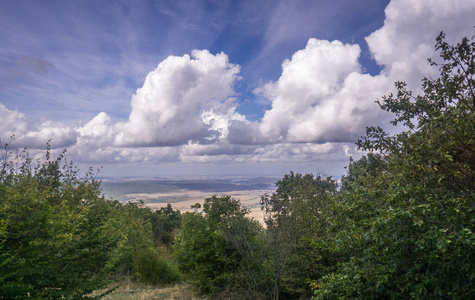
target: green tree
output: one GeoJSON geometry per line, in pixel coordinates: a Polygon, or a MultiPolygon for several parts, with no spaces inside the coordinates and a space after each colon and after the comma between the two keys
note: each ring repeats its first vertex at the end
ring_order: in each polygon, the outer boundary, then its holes
{"type": "Polygon", "coordinates": [[[261,204],[265,213],[266,233],[266,239],[269,250],[272,268],[274,292],[272,298],[277,299],[281,296],[288,298],[297,298],[306,293],[310,292],[310,281],[319,278],[335,265],[335,257],[322,246],[324,241],[327,237],[328,220],[331,216],[330,203],[337,192],[337,182],[329,177],[324,178],[320,176],[315,177],[311,174],[302,175],[291,172],[276,183],[277,188],[275,193],[262,197],[261,204]]]}
{"type": "Polygon", "coordinates": [[[177,231],[181,226],[182,221],[182,217],[179,210],[173,210],[171,203],[166,206],[161,208],[154,213],[151,217],[153,235],[155,240],[160,243],[166,245],[170,245],[172,242],[177,231]]]}
{"type": "Polygon", "coordinates": [[[244,214],[238,214],[227,218],[223,227],[223,235],[225,239],[239,254],[242,259],[239,269],[234,270],[230,275],[230,281],[235,284],[231,296],[243,299],[271,299],[275,298],[275,293],[273,277],[273,266],[265,228],[257,221],[246,216],[249,210],[244,210],[244,214]],[[236,282],[240,282],[237,289],[236,282]]]}
{"type": "Polygon", "coordinates": [[[245,263],[243,258],[226,236],[226,232],[230,220],[243,219],[247,211],[241,208],[240,202],[228,196],[206,198],[201,212],[189,212],[184,214],[182,227],[176,238],[174,246],[174,255],[178,262],[180,269],[191,283],[202,292],[217,296],[225,297],[242,290],[242,286],[245,282],[236,279],[237,271],[242,269],[245,263]]]}
{"type": "Polygon", "coordinates": [[[345,263],[340,264],[337,271],[326,276],[317,283],[316,295],[318,299],[352,298],[393,299],[409,298],[470,299],[475,297],[475,258],[474,254],[475,238],[474,232],[475,216],[475,99],[474,95],[475,53],[475,43],[466,38],[456,45],[450,45],[445,42],[444,35],[440,34],[437,39],[436,47],[444,61],[441,65],[431,61],[433,65],[439,67],[440,75],[437,79],[425,78],[422,83],[423,91],[421,95],[414,96],[401,81],[395,84],[399,93],[384,97],[380,107],[395,114],[396,118],[392,123],[404,125],[407,129],[397,135],[390,135],[380,128],[368,127],[367,134],[358,143],[360,148],[377,153],[377,159],[351,163],[345,188],[335,208],[339,215],[334,230],[339,233],[333,241],[333,249],[350,257],[345,263]]]}

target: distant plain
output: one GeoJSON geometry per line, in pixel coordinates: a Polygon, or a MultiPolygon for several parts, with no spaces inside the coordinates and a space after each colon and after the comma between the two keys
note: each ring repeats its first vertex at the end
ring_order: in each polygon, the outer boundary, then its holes
{"type": "Polygon", "coordinates": [[[146,178],[104,178],[101,185],[104,196],[108,199],[117,200],[121,202],[136,202],[141,200],[149,207],[153,209],[158,209],[166,206],[169,202],[174,209],[178,209],[182,212],[192,211],[190,206],[196,203],[203,204],[204,200],[215,195],[217,196],[228,195],[235,199],[240,200],[242,205],[251,210],[250,216],[258,220],[262,220],[263,215],[260,208],[259,202],[262,195],[271,193],[275,191],[275,184],[279,178],[275,177],[260,177],[231,176],[227,177],[168,177],[146,178]]]}

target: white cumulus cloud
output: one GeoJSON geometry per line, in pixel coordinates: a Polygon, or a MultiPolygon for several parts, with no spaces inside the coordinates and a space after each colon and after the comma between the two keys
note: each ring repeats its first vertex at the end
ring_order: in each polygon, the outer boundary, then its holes
{"type": "Polygon", "coordinates": [[[223,134],[219,127],[218,117],[210,118],[210,114],[217,115],[228,115],[234,106],[232,97],[235,93],[233,86],[238,77],[240,67],[229,63],[227,55],[221,53],[214,55],[206,50],[200,51],[196,50],[192,52],[192,57],[185,55],[181,57],[171,56],[159,64],[157,68],[148,75],[142,88],[138,89],[131,102],[132,109],[128,122],[116,124],[116,131],[115,144],[119,146],[173,146],[186,144],[191,140],[205,142],[223,134]]]}
{"type": "Polygon", "coordinates": [[[361,73],[361,67],[358,61],[360,50],[358,45],[344,44],[338,41],[331,42],[312,38],[308,42],[306,48],[295,53],[290,60],[285,60],[282,65],[282,74],[278,81],[269,83],[257,91],[269,98],[272,104],[272,108],[266,112],[261,122],[257,124],[238,122],[234,122],[230,130],[230,140],[239,143],[293,143],[312,142],[316,143],[350,141],[354,140],[362,132],[369,121],[378,121],[382,115],[374,101],[380,97],[382,89],[387,83],[384,77],[373,77],[361,73]]]}
{"type": "Polygon", "coordinates": [[[475,9],[475,1],[457,0],[427,0],[423,1],[415,0],[392,0],[385,9],[385,19],[384,26],[366,38],[367,43],[374,58],[378,64],[384,66],[383,74],[387,76],[393,81],[406,81],[411,89],[415,90],[419,88],[422,77],[437,74],[437,69],[431,67],[427,61],[428,58],[435,58],[434,47],[436,37],[442,30],[446,33],[447,41],[452,44],[460,41],[462,37],[472,37],[473,32],[475,9]]]}

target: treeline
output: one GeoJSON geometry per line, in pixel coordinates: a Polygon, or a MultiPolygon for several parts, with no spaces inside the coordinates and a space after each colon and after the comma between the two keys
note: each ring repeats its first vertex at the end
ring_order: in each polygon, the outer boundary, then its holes
{"type": "Polygon", "coordinates": [[[203,205],[192,205],[194,211],[181,214],[169,206],[155,212],[140,203],[123,204],[102,199],[98,181],[92,172],[81,178],[72,164],[65,164],[63,155],[52,161],[47,150],[46,162],[33,165],[26,152],[4,152],[0,179],[0,294],[4,298],[78,298],[88,296],[92,291],[104,288],[126,276],[138,281],[161,284],[185,280],[202,293],[216,299],[475,299],[475,80],[475,43],[467,38],[454,46],[447,44],[442,33],[437,39],[436,49],[440,51],[443,64],[431,63],[440,70],[440,78],[423,80],[421,96],[413,96],[402,81],[396,84],[397,94],[384,97],[379,105],[396,116],[393,124],[405,129],[393,135],[378,127],[370,127],[357,145],[369,154],[349,164],[346,175],[338,182],[330,177],[295,174],[291,172],[276,183],[276,192],[261,198],[264,224],[247,217],[248,211],[236,200],[226,196],[207,198],[203,205]]]}

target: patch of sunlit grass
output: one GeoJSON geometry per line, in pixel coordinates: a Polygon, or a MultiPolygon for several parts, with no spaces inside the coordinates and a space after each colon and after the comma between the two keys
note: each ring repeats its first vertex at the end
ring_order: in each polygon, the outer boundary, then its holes
{"type": "MultiPolygon", "coordinates": [[[[156,286],[133,282],[126,280],[115,290],[101,299],[106,300],[159,300],[163,299],[186,300],[202,300],[207,299],[202,297],[189,286],[188,284],[184,283],[170,285],[156,286]]],[[[92,295],[97,295],[101,293],[97,291],[92,295]]]]}

